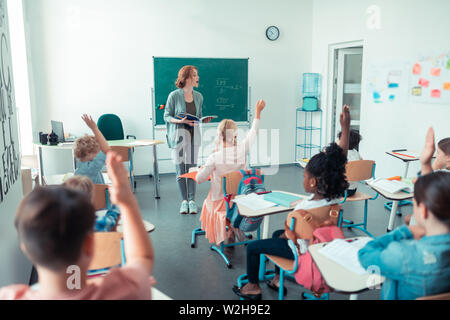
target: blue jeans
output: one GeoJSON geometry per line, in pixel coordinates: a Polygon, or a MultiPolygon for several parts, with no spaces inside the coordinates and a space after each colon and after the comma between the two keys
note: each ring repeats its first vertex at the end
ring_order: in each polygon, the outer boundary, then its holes
{"type": "MultiPolygon", "coordinates": [[[[248,281],[253,284],[257,284],[259,280],[260,254],[267,254],[281,257],[289,259],[294,259],[294,255],[291,248],[288,244],[288,240],[279,237],[284,233],[284,230],[278,230],[273,233],[272,238],[268,239],[259,240],[250,242],[247,247],[247,269],[248,281]]],[[[279,269],[276,265],[275,269],[277,274],[279,273],[279,269]]]]}

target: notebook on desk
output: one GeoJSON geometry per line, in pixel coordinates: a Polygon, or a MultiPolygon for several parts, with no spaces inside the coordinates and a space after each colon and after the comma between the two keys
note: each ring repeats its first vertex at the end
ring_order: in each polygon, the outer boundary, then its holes
{"type": "Polygon", "coordinates": [[[393,180],[382,179],[378,178],[368,183],[371,185],[378,188],[393,194],[403,191],[410,193],[414,191],[414,186],[412,182],[401,180],[403,181],[393,180]]]}

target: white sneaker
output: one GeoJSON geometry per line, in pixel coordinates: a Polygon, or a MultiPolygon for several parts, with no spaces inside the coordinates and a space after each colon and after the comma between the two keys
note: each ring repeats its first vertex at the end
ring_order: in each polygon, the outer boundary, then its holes
{"type": "Polygon", "coordinates": [[[196,214],[197,212],[197,206],[195,202],[196,201],[191,200],[190,202],[189,200],[189,213],[192,214],[196,214]]]}
{"type": "Polygon", "coordinates": [[[188,203],[189,202],[185,200],[183,201],[182,202],[180,208],[180,214],[187,214],[189,210],[188,203]]]}

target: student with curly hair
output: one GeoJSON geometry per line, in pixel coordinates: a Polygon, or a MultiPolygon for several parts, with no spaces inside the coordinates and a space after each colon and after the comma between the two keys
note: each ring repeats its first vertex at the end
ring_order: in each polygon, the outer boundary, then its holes
{"type": "MultiPolygon", "coordinates": [[[[305,191],[312,194],[309,198],[299,203],[294,210],[305,210],[327,206],[339,203],[340,199],[344,194],[348,186],[345,175],[345,166],[347,162],[347,155],[349,135],[350,118],[349,107],[345,105],[341,114],[340,119],[342,130],[342,135],[339,144],[332,143],[321,152],[313,156],[308,163],[304,171],[304,185],[305,191]]],[[[274,232],[272,238],[255,241],[248,244],[247,249],[247,267],[248,283],[241,288],[234,286],[233,291],[239,296],[247,300],[261,300],[261,289],[258,283],[258,278],[260,259],[260,254],[266,254],[273,255],[289,259],[294,259],[294,254],[293,249],[289,246],[287,237],[283,229],[274,232]]],[[[276,267],[276,276],[271,280],[265,281],[269,288],[278,291],[279,281],[279,269],[276,267]]]]}
{"type": "Polygon", "coordinates": [[[75,141],[74,154],[77,161],[77,168],[74,174],[88,177],[92,180],[94,184],[105,184],[104,179],[101,171],[105,164],[106,156],[107,152],[110,150],[110,146],[91,117],[85,114],[81,117],[85,123],[93,132],[94,136],[85,135],[85,136],[79,138],[75,141]]]}

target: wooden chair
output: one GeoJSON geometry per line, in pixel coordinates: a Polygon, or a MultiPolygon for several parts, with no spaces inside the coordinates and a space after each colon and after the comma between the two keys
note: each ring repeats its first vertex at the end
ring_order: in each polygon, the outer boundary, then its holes
{"type": "MultiPolygon", "coordinates": [[[[337,216],[338,226],[341,224],[342,214],[342,208],[340,205],[337,211],[331,211],[331,206],[309,209],[308,210],[309,215],[304,218],[299,211],[293,211],[289,213],[286,220],[289,226],[290,230],[295,231],[296,234],[302,234],[306,238],[311,238],[314,231],[309,224],[302,223],[298,223],[298,221],[305,219],[313,218],[316,223],[320,225],[323,222],[329,219],[331,215],[337,216]]],[[[294,274],[297,272],[299,255],[298,255],[297,250],[294,250],[294,260],[289,259],[272,255],[262,254],[260,256],[260,264],[259,279],[269,279],[274,277],[275,271],[266,272],[266,260],[268,259],[280,268],[279,294],[278,299],[283,301],[284,293],[284,283],[285,277],[293,278],[294,274]]],[[[238,278],[238,287],[242,287],[242,285],[248,282],[246,273],[238,278]]],[[[295,248],[295,244],[289,238],[288,243],[291,248],[295,248]]],[[[321,299],[328,299],[328,295],[324,294],[321,299]]],[[[309,299],[314,299],[312,295],[303,295],[311,298],[309,299]]]]}
{"type": "MultiPolygon", "coordinates": [[[[347,163],[346,168],[346,177],[349,182],[354,182],[366,180],[370,179],[375,177],[375,161],[369,160],[360,160],[356,161],[351,161],[347,163]]],[[[373,197],[357,190],[353,196],[347,197],[347,189],[345,195],[342,199],[340,203],[342,204],[346,202],[364,201],[364,219],[362,223],[354,223],[351,221],[343,219],[344,224],[343,227],[346,228],[355,228],[360,230],[364,232],[373,238],[373,236],[367,229],[367,218],[368,200],[374,200],[378,197],[378,193],[373,197]]]]}
{"type": "Polygon", "coordinates": [[[123,162],[129,162],[129,172],[128,174],[130,179],[130,183],[132,190],[135,190],[136,186],[136,182],[134,177],[133,164],[133,159],[134,149],[133,147],[121,146],[110,146],[111,150],[115,152],[121,156],[123,160],[123,162]]]}
{"type": "Polygon", "coordinates": [[[110,268],[124,265],[125,259],[123,244],[123,234],[118,232],[94,232],[94,255],[90,264],[88,268],[88,276],[94,276],[101,275],[107,272],[110,268]]]}
{"type": "Polygon", "coordinates": [[[110,208],[109,194],[108,189],[108,185],[104,184],[96,184],[94,185],[93,194],[93,199],[95,210],[108,209],[110,208]]]}
{"type": "MultiPolygon", "coordinates": [[[[234,171],[229,173],[222,176],[222,189],[224,197],[230,196],[232,200],[236,195],[237,195],[242,176],[240,171],[234,171]]],[[[211,250],[216,251],[224,260],[228,268],[232,268],[231,262],[226,256],[224,252],[225,248],[229,247],[233,247],[239,245],[246,244],[252,239],[252,235],[245,235],[248,240],[227,244],[223,242],[220,244],[220,248],[215,245],[211,245],[211,250]]],[[[201,228],[193,229],[191,241],[191,248],[195,248],[195,240],[197,235],[204,235],[205,233],[201,228]]],[[[226,205],[227,209],[227,213],[234,208],[227,201],[226,205]]],[[[262,176],[264,183],[264,176],[262,175],[262,171],[258,169],[256,173],[262,176]]],[[[257,238],[260,239],[260,230],[258,227],[257,234],[257,238]]]]}
{"type": "Polygon", "coordinates": [[[450,291],[449,293],[437,294],[439,295],[426,296],[415,299],[418,300],[450,300],[450,291]]]}

